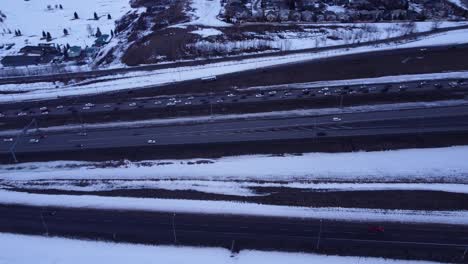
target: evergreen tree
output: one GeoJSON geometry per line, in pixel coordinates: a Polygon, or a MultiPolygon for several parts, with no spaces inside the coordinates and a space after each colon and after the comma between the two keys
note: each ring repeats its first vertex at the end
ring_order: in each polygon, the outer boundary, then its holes
{"type": "Polygon", "coordinates": [[[49,31],[48,33],[47,31],[46,36],[47,41],[51,41],[52,39],[52,37],[49,31]]]}
{"type": "Polygon", "coordinates": [[[45,31],[42,31],[42,37],[45,38],[46,38],[46,34],[45,31]]]}
{"type": "Polygon", "coordinates": [[[18,36],[21,36],[22,34],[22,33],[18,28],[18,36]]]}
{"type": "Polygon", "coordinates": [[[63,29],[63,32],[66,37],[68,34],[68,30],[67,29],[63,29]]]}
{"type": "Polygon", "coordinates": [[[66,45],[67,49],[70,49],[70,45],[67,43],[66,45]]]}
{"type": "Polygon", "coordinates": [[[107,17],[110,21],[112,18],[110,14],[108,14],[107,17]]]}
{"type": "Polygon", "coordinates": [[[78,12],[74,12],[74,19],[79,19],[79,17],[77,13],[78,12]]]}
{"type": "Polygon", "coordinates": [[[111,33],[111,37],[114,37],[114,31],[112,30],[109,32],[111,33]]]}
{"type": "Polygon", "coordinates": [[[102,37],[102,34],[99,27],[98,27],[96,31],[95,37],[96,36],[98,39],[101,35],[102,37]]]}
{"type": "Polygon", "coordinates": [[[68,58],[68,50],[65,46],[63,49],[63,53],[65,58],[68,58]]]}
{"type": "Polygon", "coordinates": [[[94,18],[95,20],[99,20],[99,18],[96,12],[94,12],[94,18]]]}
{"type": "Polygon", "coordinates": [[[61,3],[59,6],[60,9],[63,9],[63,7],[61,3]]]}

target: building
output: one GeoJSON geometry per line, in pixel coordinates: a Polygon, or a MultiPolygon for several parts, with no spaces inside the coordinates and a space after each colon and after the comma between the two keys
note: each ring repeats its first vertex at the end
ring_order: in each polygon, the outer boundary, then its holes
{"type": "Polygon", "coordinates": [[[31,46],[29,45],[24,47],[20,49],[20,53],[22,53],[25,55],[41,55],[39,56],[46,55],[60,55],[60,51],[54,46],[52,45],[40,45],[40,44],[37,46],[31,46]]]}
{"type": "Polygon", "coordinates": [[[21,66],[36,65],[45,63],[49,63],[55,57],[53,56],[35,56],[21,55],[18,55],[14,56],[6,56],[1,60],[2,65],[7,66],[13,66],[11,67],[17,66],[21,66]]]}
{"type": "Polygon", "coordinates": [[[81,57],[82,53],[82,48],[79,46],[73,46],[68,49],[68,58],[72,59],[76,59],[81,57]]]}

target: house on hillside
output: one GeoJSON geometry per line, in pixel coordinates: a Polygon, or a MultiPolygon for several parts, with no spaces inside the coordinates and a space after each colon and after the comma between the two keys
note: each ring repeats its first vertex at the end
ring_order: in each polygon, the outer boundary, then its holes
{"type": "Polygon", "coordinates": [[[110,40],[110,36],[108,34],[104,34],[102,35],[95,40],[94,45],[94,46],[99,47],[101,47],[108,43],[110,40]]]}
{"type": "Polygon", "coordinates": [[[81,58],[83,53],[82,52],[82,48],[79,46],[73,46],[68,49],[68,58],[71,59],[76,59],[81,58]]]}
{"type": "Polygon", "coordinates": [[[44,45],[38,44],[40,45],[34,46],[29,45],[20,49],[20,53],[22,53],[25,55],[40,55],[38,56],[47,55],[60,55],[60,52],[55,46],[51,45],[44,45]]]}

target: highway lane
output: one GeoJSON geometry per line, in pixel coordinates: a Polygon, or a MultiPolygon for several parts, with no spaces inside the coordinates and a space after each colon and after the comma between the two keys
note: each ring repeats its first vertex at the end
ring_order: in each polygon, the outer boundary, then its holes
{"type": "Polygon", "coordinates": [[[53,208],[12,205],[0,205],[0,232],[7,232],[88,238],[130,242],[160,244],[196,245],[232,247],[234,242],[234,250],[250,248],[307,251],[316,251],[318,246],[320,252],[339,252],[346,254],[372,255],[376,252],[388,257],[409,257],[414,253],[419,256],[424,252],[427,259],[441,257],[446,261],[461,260],[464,251],[468,246],[468,226],[462,226],[397,223],[375,223],[306,219],[271,217],[259,217],[232,215],[191,214],[164,212],[120,211],[89,209],[53,208]],[[377,225],[384,227],[385,231],[381,233],[369,231],[369,227],[377,225]],[[404,256],[398,254],[409,254],[404,256]]]}
{"type": "MultiPolygon", "coordinates": [[[[468,106],[413,109],[395,111],[369,112],[324,116],[239,120],[185,124],[160,125],[134,128],[114,128],[87,130],[85,126],[82,130],[55,132],[46,135],[42,133],[30,133],[18,139],[15,152],[39,152],[123,147],[144,146],[152,145],[159,146],[189,144],[199,144],[274,140],[305,139],[325,137],[348,137],[370,135],[391,135],[415,133],[440,132],[453,132],[468,131],[468,106]]],[[[0,153],[8,153],[16,138],[12,136],[3,138],[0,142],[0,153]]]]}
{"type": "Polygon", "coordinates": [[[32,107],[24,107],[19,108],[14,105],[0,106],[0,119],[28,119],[46,115],[50,118],[62,116],[78,114],[82,113],[87,115],[94,114],[124,111],[138,111],[138,109],[153,109],[156,111],[166,108],[193,107],[202,106],[247,103],[253,104],[257,102],[269,101],[274,102],[288,101],[308,99],[312,100],[327,97],[342,97],[357,96],[365,94],[386,94],[390,95],[411,92],[425,92],[441,90],[458,91],[468,93],[468,81],[463,79],[458,80],[448,79],[446,80],[436,80],[416,81],[390,84],[384,83],[328,87],[312,87],[299,89],[289,88],[282,88],[266,90],[255,90],[231,91],[220,93],[210,93],[189,95],[167,96],[160,96],[137,98],[130,98],[125,100],[117,99],[112,102],[101,103],[91,100],[84,103],[78,103],[75,101],[60,105],[43,103],[32,107]]]}

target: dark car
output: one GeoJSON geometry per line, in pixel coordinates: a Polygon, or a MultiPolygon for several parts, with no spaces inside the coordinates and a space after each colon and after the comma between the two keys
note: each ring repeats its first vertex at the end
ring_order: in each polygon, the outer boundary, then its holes
{"type": "Polygon", "coordinates": [[[384,227],[379,225],[372,225],[368,227],[368,233],[373,234],[383,234],[385,231],[384,227]]]}
{"type": "Polygon", "coordinates": [[[317,136],[319,137],[324,136],[326,136],[326,133],[324,132],[317,132],[317,136]]]}

